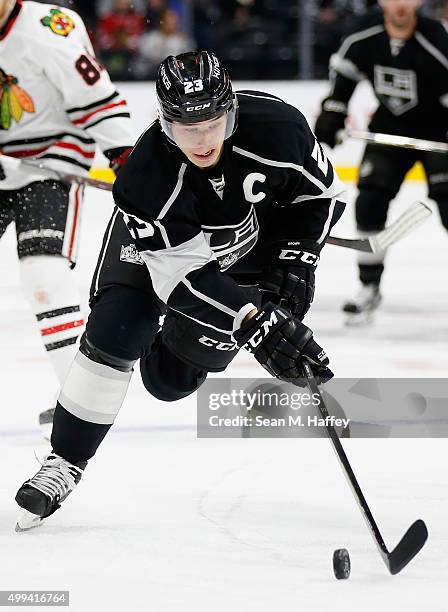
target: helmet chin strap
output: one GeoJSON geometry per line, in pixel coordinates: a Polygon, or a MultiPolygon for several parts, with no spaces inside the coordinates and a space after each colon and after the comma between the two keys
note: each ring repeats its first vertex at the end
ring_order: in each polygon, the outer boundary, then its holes
{"type": "Polygon", "coordinates": [[[3,2],[0,0],[0,29],[4,26],[8,19],[16,3],[16,0],[7,0],[3,2]]]}

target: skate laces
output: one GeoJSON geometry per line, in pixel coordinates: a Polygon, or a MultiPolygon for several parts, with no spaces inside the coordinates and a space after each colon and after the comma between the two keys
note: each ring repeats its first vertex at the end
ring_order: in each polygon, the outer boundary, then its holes
{"type": "Polygon", "coordinates": [[[26,484],[30,485],[53,499],[58,496],[61,499],[74,489],[82,473],[81,469],[71,464],[62,458],[54,454],[50,454],[44,457],[42,462],[35,453],[36,459],[42,466],[35,476],[30,479],[26,484]]]}

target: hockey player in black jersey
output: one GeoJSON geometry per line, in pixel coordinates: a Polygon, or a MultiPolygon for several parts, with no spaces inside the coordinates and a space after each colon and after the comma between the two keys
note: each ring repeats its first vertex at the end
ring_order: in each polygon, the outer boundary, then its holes
{"type": "MultiPolygon", "coordinates": [[[[338,131],[344,128],[348,103],[359,81],[367,78],[374,89],[379,105],[370,122],[370,131],[446,142],[448,134],[448,33],[443,23],[418,15],[421,0],[381,0],[383,11],[368,18],[358,30],[346,38],[330,63],[331,93],[322,103],[322,111],[317,121],[315,131],[319,140],[334,148],[338,131]]],[[[377,233],[384,228],[390,201],[396,196],[407,172],[417,161],[421,161],[426,173],[430,196],[437,202],[443,226],[448,230],[448,156],[437,153],[423,152],[368,144],[360,168],[359,194],[356,204],[356,219],[359,232],[365,235],[377,233]]],[[[384,267],[384,254],[374,255],[362,254],[358,260],[361,291],[355,299],[345,304],[343,309],[348,315],[348,322],[358,323],[368,320],[381,299],[379,287],[384,267]]]]}
{"type": "Polygon", "coordinates": [[[211,372],[223,371],[244,345],[271,375],[290,381],[300,377],[301,359],[307,358],[322,383],[332,377],[327,356],[314,339],[312,331],[301,322],[313,300],[315,268],[328,233],[344,209],[344,188],[300,111],[269,94],[251,91],[234,94],[228,74],[214,54],[203,51],[167,58],[161,65],[156,86],[160,117],[142,134],[114,186],[115,211],[107,228],[92,286],[91,312],[79,350],[60,395],[54,418],[51,455],[47,456],[40,471],[20,488],[15,499],[24,510],[17,528],[29,528],[54,512],[77,484],[86,465],[111,427],[124,399],[135,363],[139,360],[143,384],[154,397],[171,402],[192,394],[211,372]],[[161,314],[166,314],[161,330],[158,323],[161,314]]]}

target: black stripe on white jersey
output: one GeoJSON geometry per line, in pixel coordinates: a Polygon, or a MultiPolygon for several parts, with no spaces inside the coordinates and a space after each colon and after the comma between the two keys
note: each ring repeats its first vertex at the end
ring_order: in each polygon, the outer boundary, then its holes
{"type": "Polygon", "coordinates": [[[44,144],[48,142],[49,146],[54,143],[66,137],[70,137],[74,139],[79,141],[84,144],[95,144],[95,140],[91,138],[78,135],[68,132],[64,132],[60,133],[44,136],[13,140],[9,141],[5,141],[0,143],[2,148],[7,147],[16,146],[20,146],[32,144],[44,144]]]}
{"type": "Polygon", "coordinates": [[[39,160],[45,158],[50,159],[54,159],[56,160],[73,164],[87,171],[89,171],[91,167],[91,164],[84,164],[71,157],[67,156],[57,155],[59,154],[47,153],[49,154],[44,154],[38,157],[39,160]]]}
{"type": "Polygon", "coordinates": [[[94,127],[103,121],[113,118],[121,117],[130,118],[130,113],[128,112],[124,112],[126,113],[117,113],[106,116],[99,119],[83,127],[84,130],[94,127]]]}
{"type": "Polygon", "coordinates": [[[74,107],[66,110],[67,114],[76,113],[82,111],[90,110],[102,105],[106,104],[114,99],[119,95],[119,91],[114,91],[112,94],[100,100],[81,107],[74,107]]]}

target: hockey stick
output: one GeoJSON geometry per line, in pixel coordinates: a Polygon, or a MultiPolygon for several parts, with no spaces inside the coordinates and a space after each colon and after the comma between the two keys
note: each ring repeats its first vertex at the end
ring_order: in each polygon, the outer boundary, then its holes
{"type": "Polygon", "coordinates": [[[385,249],[400,240],[413,231],[426,219],[432,214],[432,210],[424,202],[418,201],[414,203],[389,226],[374,236],[355,239],[349,239],[329,236],[326,241],[329,244],[339,246],[369,253],[376,253],[385,249]]]}
{"type": "MultiPolygon", "coordinates": [[[[387,228],[375,236],[356,239],[351,239],[329,236],[325,242],[342,247],[370,253],[375,253],[386,248],[399,240],[415,229],[426,218],[432,214],[431,209],[422,202],[416,202],[393,223],[387,228]]],[[[82,185],[86,185],[112,192],[113,184],[108,182],[73,173],[67,173],[52,169],[37,161],[26,161],[6,155],[0,154],[0,162],[9,171],[17,171],[21,169],[28,169],[42,175],[52,178],[56,177],[60,180],[72,182],[82,185]]]]}
{"type": "Polygon", "coordinates": [[[448,153],[448,143],[439,142],[414,138],[378,133],[371,133],[366,131],[348,130],[345,133],[346,136],[369,143],[406,148],[417,150],[441,153],[448,153]]]}
{"type": "MultiPolygon", "coordinates": [[[[428,535],[427,528],[423,520],[419,519],[413,523],[394,549],[389,553],[380,531],[372,514],[337,434],[333,426],[326,424],[325,427],[329,438],[342,468],[380,554],[387,568],[392,575],[399,573],[417,554],[426,542],[428,535]]],[[[302,365],[304,375],[311,393],[319,398],[318,405],[319,412],[326,423],[329,415],[319,388],[314,377],[309,361],[303,360],[302,365]]]]}
{"type": "Polygon", "coordinates": [[[86,185],[112,192],[113,184],[105,181],[100,180],[74,173],[69,173],[48,167],[38,160],[32,161],[27,161],[2,154],[0,154],[0,163],[8,171],[28,170],[37,174],[47,176],[54,179],[71,182],[81,185],[86,185]]]}

